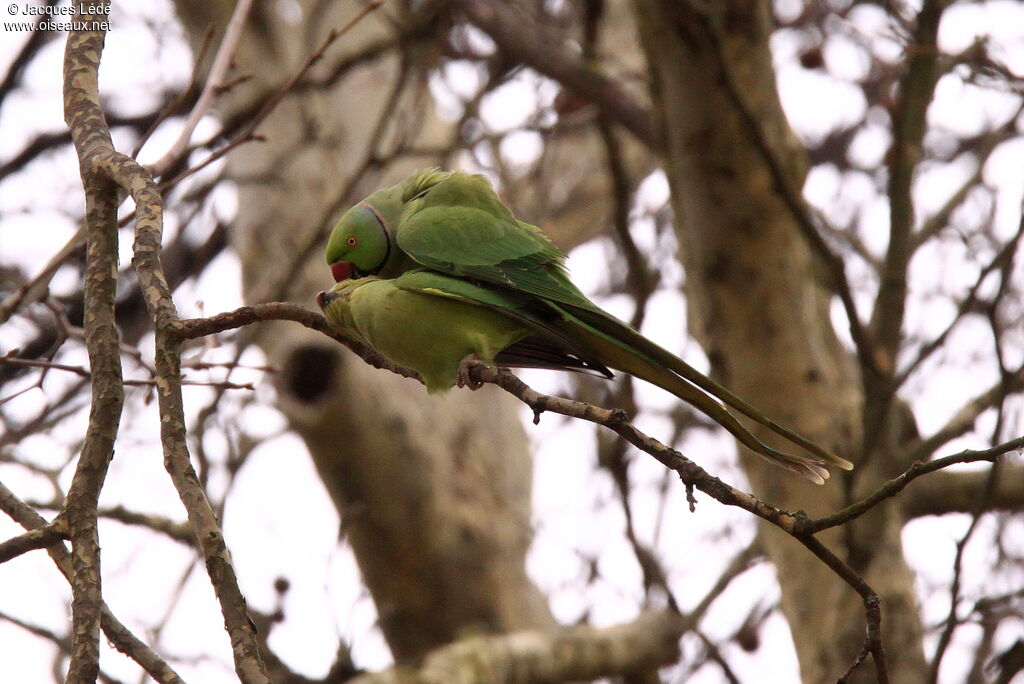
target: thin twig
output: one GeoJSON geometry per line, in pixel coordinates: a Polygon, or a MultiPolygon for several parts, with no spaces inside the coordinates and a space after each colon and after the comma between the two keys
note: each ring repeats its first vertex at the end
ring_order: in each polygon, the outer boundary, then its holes
{"type": "MultiPolygon", "coordinates": [[[[190,546],[195,547],[196,541],[193,533],[186,523],[175,521],[158,515],[141,513],[120,505],[110,508],[98,508],[98,517],[119,522],[123,524],[139,526],[154,530],[177,542],[190,546]]],[[[25,504],[37,510],[59,510],[62,504],[57,502],[33,501],[28,499],[25,504]]]]}
{"type": "Polygon", "coordinates": [[[966,295],[959,303],[953,318],[944,330],[931,341],[920,348],[913,360],[893,378],[893,384],[896,388],[900,387],[915,370],[936,351],[942,347],[949,336],[968,312],[972,311],[979,302],[979,294],[990,273],[998,268],[1004,272],[1004,282],[1007,275],[1007,266],[1011,264],[1024,232],[1024,213],[1022,213],[1021,221],[1016,233],[999,251],[991,261],[982,268],[975,282],[966,295]]]}
{"type": "MultiPolygon", "coordinates": [[[[15,358],[0,357],[0,366],[7,364],[48,369],[67,371],[84,378],[91,379],[93,375],[85,367],[57,363],[15,358]]],[[[253,383],[234,383],[226,381],[200,381],[181,379],[182,385],[213,387],[218,387],[230,390],[244,390],[255,391],[253,383]]],[[[158,380],[154,379],[124,379],[122,383],[126,386],[140,386],[153,387],[158,385],[158,380]]]]}
{"type": "Polygon", "coordinates": [[[130,157],[136,158],[149,140],[163,122],[175,115],[190,103],[194,103],[196,90],[205,56],[211,44],[215,32],[213,24],[207,28],[195,59],[189,81],[176,97],[159,111],[153,122],[145,132],[140,136],[132,150],[130,157]]]}
{"type": "Polygon", "coordinates": [[[1001,379],[988,389],[967,401],[947,422],[928,437],[908,446],[907,460],[912,461],[920,461],[927,458],[946,443],[964,434],[972,429],[980,415],[994,406],[1009,393],[1024,391],[1024,364],[1006,377],[1001,379]]]}
{"type": "Polygon", "coordinates": [[[0,303],[0,324],[4,323],[15,313],[27,305],[39,300],[46,294],[50,282],[59,268],[75,257],[80,255],[84,252],[85,244],[85,225],[83,224],[61,249],[51,257],[49,261],[38,274],[20,286],[0,303]]]}
{"type": "Polygon", "coordinates": [[[811,520],[807,520],[800,526],[806,531],[812,534],[847,522],[862,515],[886,499],[893,497],[901,491],[911,482],[921,476],[947,468],[954,465],[979,462],[993,462],[1001,456],[1010,452],[1024,449],[1024,437],[1019,437],[983,450],[965,450],[956,454],[926,462],[916,462],[900,475],[888,481],[866,497],[834,514],[811,520]]]}
{"type": "MultiPolygon", "coordinates": [[[[911,44],[907,46],[908,66],[899,88],[899,100],[894,114],[892,152],[890,156],[888,197],[890,209],[890,225],[889,242],[881,273],[881,279],[872,318],[872,326],[882,358],[883,376],[889,376],[893,373],[901,340],[906,302],[907,271],[912,253],[912,233],[914,226],[914,211],[912,195],[912,182],[923,153],[923,140],[927,126],[926,115],[937,80],[938,45],[937,40],[939,24],[943,13],[950,0],[926,0],[918,14],[911,44]]],[[[887,403],[887,399],[879,397],[879,401],[887,403]]]]}
{"type": "Polygon", "coordinates": [[[178,137],[162,157],[148,166],[150,173],[155,177],[161,176],[177,163],[187,149],[196,127],[207,113],[223,82],[230,66],[252,4],[252,0],[237,0],[209,73],[203,90],[191,111],[178,137]]]}
{"type": "Polygon", "coordinates": [[[596,104],[608,118],[623,126],[650,149],[657,151],[659,144],[649,111],[635,101],[612,80],[582,62],[559,37],[550,35],[546,29],[516,10],[511,4],[474,0],[458,0],[457,5],[472,23],[490,36],[503,52],[520,60],[525,64],[556,81],[579,97],[596,104]]]}
{"type": "Polygon", "coordinates": [[[988,501],[997,484],[1000,471],[1000,461],[995,461],[989,472],[986,483],[977,500],[968,529],[957,542],[953,564],[953,573],[949,597],[949,609],[932,658],[926,682],[930,684],[937,684],[942,663],[957,627],[962,623],[957,611],[962,599],[961,592],[963,560],[967,545],[976,532],[983,513],[986,509],[988,501]]]}
{"type": "Polygon", "coordinates": [[[262,136],[256,133],[257,127],[267,118],[283,99],[305,76],[308,71],[324,57],[328,48],[364,18],[383,4],[384,0],[372,0],[348,23],[340,29],[332,29],[322,43],[307,59],[300,68],[273,93],[244,127],[229,140],[227,144],[212,153],[200,163],[183,171],[170,179],[161,181],[159,190],[164,191],[177,185],[186,178],[196,173],[241,145],[249,142],[261,140],[262,136]]]}

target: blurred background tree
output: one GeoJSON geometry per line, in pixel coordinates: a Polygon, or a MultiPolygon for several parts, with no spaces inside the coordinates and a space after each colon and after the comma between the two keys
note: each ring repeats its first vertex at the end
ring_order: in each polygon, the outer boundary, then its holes
{"type": "MultiPolygon", "coordinates": [[[[183,317],[213,314],[247,303],[287,301],[306,305],[331,282],[321,251],[331,224],[345,207],[416,168],[433,165],[486,172],[516,214],[543,228],[570,257],[574,278],[604,305],[696,363],[770,415],[859,464],[818,488],[743,454],[701,418],[646,386],[523,373],[540,390],[628,411],[637,424],[723,479],[782,509],[818,517],[843,510],[920,461],[1008,442],[1022,434],[1021,200],[1024,183],[1023,10],[1013,2],[832,3],[645,0],[252,3],[180,1],[144,9],[114,5],[100,69],[101,100],[116,148],[151,166],[165,201],[163,267],[183,317]]],[[[534,428],[530,411],[495,386],[429,399],[416,382],[369,366],[335,341],[289,321],[248,326],[185,345],[187,439],[199,480],[223,526],[269,674],[277,681],[340,681],[396,663],[467,681],[541,681],[620,677],[630,681],[766,681],[879,681],[878,652],[855,668],[866,642],[864,597],[790,535],[699,494],[695,514],[674,474],[621,440],[549,414],[534,428]],[[530,648],[476,639],[531,634],[530,648]],[[442,647],[457,642],[478,661],[475,669],[442,647]]],[[[7,31],[7,70],[0,89],[0,218],[3,222],[0,388],[2,509],[24,526],[23,504],[49,519],[64,508],[86,426],[83,200],[58,88],[64,33],[7,31]]],[[[890,681],[1010,681],[1022,667],[1024,467],[1006,446],[980,466],[936,470],[854,519],[815,537],[881,598],[886,673],[890,681]]],[[[153,324],[130,264],[132,202],[123,205],[117,321],[128,384],[115,457],[99,505],[105,597],[113,612],[187,681],[232,681],[231,652],[194,538],[160,464],[154,397],[153,324]]],[[[72,595],[42,553],[12,554],[0,577],[18,596],[0,597],[0,643],[19,646],[0,660],[3,679],[37,681],[44,661],[59,680],[75,647],[66,613],[72,595]]],[[[107,679],[136,680],[141,670],[106,647],[99,668],[107,679]]],[[[4,539],[23,531],[4,522],[4,539]]]]}

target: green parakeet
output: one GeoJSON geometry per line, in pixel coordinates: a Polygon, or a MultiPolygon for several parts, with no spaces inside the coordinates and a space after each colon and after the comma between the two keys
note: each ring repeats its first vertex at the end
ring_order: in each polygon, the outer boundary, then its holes
{"type": "Polygon", "coordinates": [[[465,380],[463,360],[467,357],[501,365],[589,371],[611,377],[610,368],[626,372],[669,391],[715,420],[746,446],[774,462],[821,484],[828,477],[827,464],[851,470],[852,464],[778,424],[717,383],[595,305],[568,279],[563,255],[538,228],[516,219],[483,176],[427,169],[411,175],[396,186],[372,194],[345,213],[332,230],[325,255],[338,285],[317,297],[328,321],[397,363],[419,372],[431,393],[465,380]],[[791,455],[763,444],[712,396],[814,455],[791,455]]]}

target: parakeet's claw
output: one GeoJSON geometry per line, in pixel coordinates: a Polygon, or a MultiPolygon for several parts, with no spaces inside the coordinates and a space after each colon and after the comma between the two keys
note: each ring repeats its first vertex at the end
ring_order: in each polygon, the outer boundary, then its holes
{"type": "Polygon", "coordinates": [[[458,388],[467,387],[473,391],[480,389],[484,383],[478,381],[471,377],[471,369],[474,367],[486,367],[487,364],[480,360],[473,354],[469,354],[460,361],[456,380],[456,384],[458,388]]]}

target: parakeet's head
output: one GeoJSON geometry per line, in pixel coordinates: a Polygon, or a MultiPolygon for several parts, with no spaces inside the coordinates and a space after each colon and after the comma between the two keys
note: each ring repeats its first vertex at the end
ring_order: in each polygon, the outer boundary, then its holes
{"type": "Polygon", "coordinates": [[[316,302],[323,312],[324,316],[332,326],[347,332],[351,335],[355,329],[350,319],[349,301],[352,293],[360,287],[377,279],[372,277],[352,279],[342,281],[334,285],[330,290],[318,292],[316,296],[316,302]]]}
{"type": "Polygon", "coordinates": [[[374,193],[343,214],[332,230],[326,250],[326,258],[336,282],[377,274],[384,268],[405,270],[414,265],[408,257],[404,257],[395,240],[403,212],[414,211],[419,200],[429,191],[451,175],[436,168],[428,168],[413,173],[395,186],[374,193]]]}
{"type": "Polygon", "coordinates": [[[326,250],[326,258],[336,282],[341,282],[349,278],[375,274],[386,262],[391,249],[391,239],[386,219],[379,210],[370,202],[382,193],[376,193],[345,212],[333,228],[326,250]]]}
{"type": "Polygon", "coordinates": [[[318,292],[316,296],[316,302],[321,309],[325,309],[338,299],[348,300],[352,293],[354,291],[366,283],[378,279],[373,277],[365,277],[367,278],[349,279],[336,283],[330,290],[318,292]]]}

